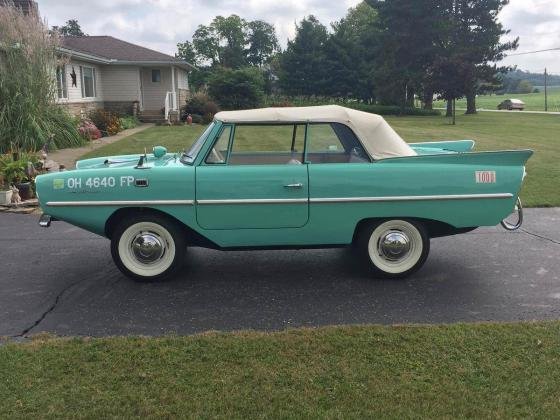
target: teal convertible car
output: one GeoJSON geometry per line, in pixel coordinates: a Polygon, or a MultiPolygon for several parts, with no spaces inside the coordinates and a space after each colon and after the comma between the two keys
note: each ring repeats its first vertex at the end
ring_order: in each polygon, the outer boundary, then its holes
{"type": "MultiPolygon", "coordinates": [[[[430,238],[467,232],[481,226],[497,225],[517,208],[520,216],[522,212],[518,196],[525,173],[525,163],[532,154],[530,150],[488,152],[473,152],[474,141],[468,140],[406,144],[382,117],[338,106],[298,107],[221,112],[189,149],[181,153],[168,153],[164,147],[154,147],[152,153],[89,159],[77,162],[75,170],[39,176],[36,181],[38,197],[44,213],[39,223],[49,227],[51,220],[62,220],[110,239],[112,255],[117,266],[125,274],[137,280],[156,280],[175,274],[181,266],[187,246],[202,246],[225,250],[240,249],[351,246],[365,258],[376,276],[403,277],[420,268],[428,256],[430,238]]],[[[521,216],[516,225],[502,222],[509,229],[515,229],[521,222],[521,216]]]]}

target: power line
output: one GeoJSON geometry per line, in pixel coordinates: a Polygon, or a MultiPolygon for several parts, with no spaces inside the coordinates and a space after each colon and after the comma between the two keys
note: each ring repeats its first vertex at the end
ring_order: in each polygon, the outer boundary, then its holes
{"type": "Polygon", "coordinates": [[[560,46],[556,48],[547,49],[541,50],[531,51],[519,53],[510,54],[506,55],[509,57],[513,56],[517,56],[531,54],[545,52],[556,51],[560,50],[560,46]]]}

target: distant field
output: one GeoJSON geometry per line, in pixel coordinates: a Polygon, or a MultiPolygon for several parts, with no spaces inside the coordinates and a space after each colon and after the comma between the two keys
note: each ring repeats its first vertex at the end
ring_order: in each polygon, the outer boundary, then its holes
{"type": "MultiPolygon", "coordinates": [[[[552,115],[526,114],[518,113],[480,113],[476,115],[458,115],[457,126],[450,125],[449,120],[443,117],[416,117],[412,116],[398,117],[393,116],[385,118],[405,140],[411,142],[424,140],[429,141],[438,140],[471,139],[476,141],[476,150],[490,150],[533,149],[536,153],[529,161],[527,167],[528,175],[520,196],[527,207],[537,207],[560,206],[560,130],[560,116],[552,115]]],[[[166,146],[170,151],[177,152],[190,146],[203,130],[203,125],[172,127],[154,127],[88,153],[85,157],[104,156],[133,153],[140,153],[158,144],[166,146]]]]}
{"type": "MultiPolygon", "coordinates": [[[[545,97],[543,88],[538,87],[541,89],[541,93],[523,94],[488,95],[480,95],[477,99],[477,109],[490,109],[495,110],[500,102],[506,99],[514,98],[522,100],[527,105],[526,110],[531,111],[544,111],[545,97]]],[[[549,87],[548,102],[548,111],[560,112],[560,86],[549,87]]],[[[466,99],[457,101],[457,108],[466,108],[466,99]]],[[[434,104],[435,107],[445,107],[445,101],[436,101],[434,104]]]]}

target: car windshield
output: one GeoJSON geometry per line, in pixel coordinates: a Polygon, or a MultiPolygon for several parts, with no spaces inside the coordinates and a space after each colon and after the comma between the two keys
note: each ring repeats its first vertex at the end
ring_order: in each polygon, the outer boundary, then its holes
{"type": "Polygon", "coordinates": [[[189,149],[184,151],[181,158],[181,163],[192,164],[194,160],[200,151],[207,137],[212,130],[216,122],[212,122],[200,136],[192,145],[189,149]]]}

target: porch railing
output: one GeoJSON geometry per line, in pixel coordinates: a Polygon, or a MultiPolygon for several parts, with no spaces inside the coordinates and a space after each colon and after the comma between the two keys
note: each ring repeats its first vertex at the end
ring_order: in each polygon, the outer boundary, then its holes
{"type": "Polygon", "coordinates": [[[166,93],[165,102],[165,120],[168,121],[169,119],[169,113],[172,111],[177,111],[177,107],[176,92],[175,92],[170,91],[166,93]]]}

